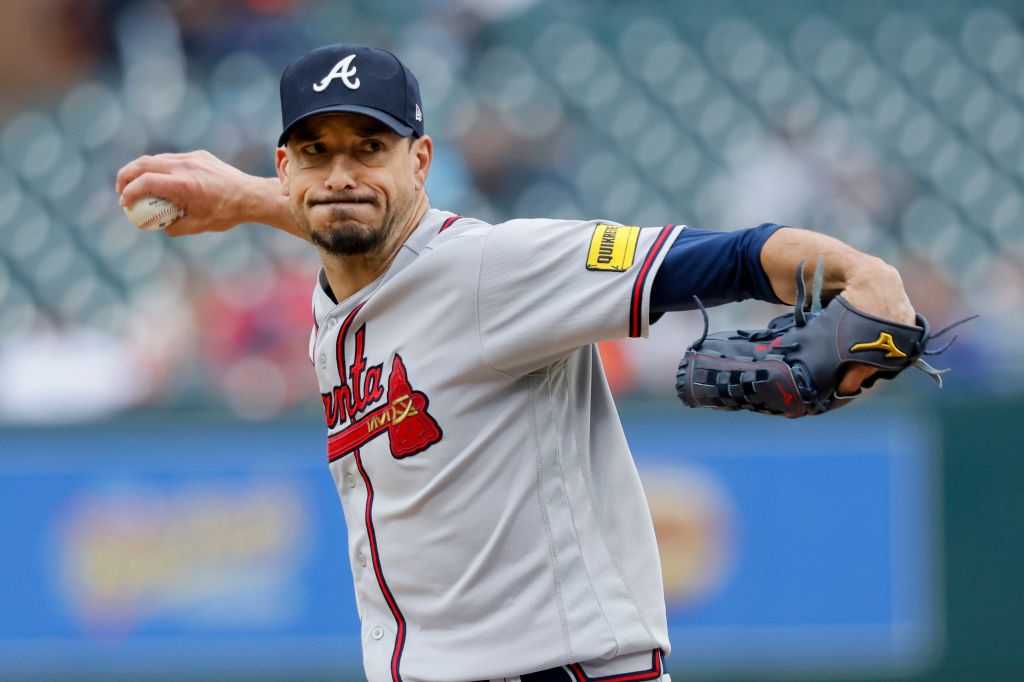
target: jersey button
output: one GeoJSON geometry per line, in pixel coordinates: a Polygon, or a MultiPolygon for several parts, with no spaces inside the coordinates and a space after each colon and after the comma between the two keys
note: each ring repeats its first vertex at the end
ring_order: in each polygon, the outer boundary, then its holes
{"type": "Polygon", "coordinates": [[[370,633],[371,637],[375,640],[379,640],[383,637],[384,633],[383,628],[377,626],[372,629],[370,633]]]}
{"type": "Polygon", "coordinates": [[[357,557],[357,560],[362,567],[366,566],[367,562],[366,558],[364,554],[360,553],[357,557]]]}
{"type": "Polygon", "coordinates": [[[318,359],[319,361],[319,365],[321,369],[325,369],[327,365],[327,358],[326,354],[321,353],[318,359]]]}
{"type": "Polygon", "coordinates": [[[345,483],[349,488],[355,487],[355,477],[351,474],[346,474],[344,478],[345,483]]]}

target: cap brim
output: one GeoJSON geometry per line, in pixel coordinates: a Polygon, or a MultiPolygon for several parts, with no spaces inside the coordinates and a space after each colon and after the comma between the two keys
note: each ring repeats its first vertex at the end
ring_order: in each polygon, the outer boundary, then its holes
{"type": "Polygon", "coordinates": [[[278,146],[284,146],[291,131],[297,123],[314,116],[327,113],[355,113],[368,116],[377,120],[391,128],[394,132],[402,137],[408,137],[414,133],[414,129],[387,113],[374,108],[360,105],[330,105],[306,113],[289,124],[279,137],[278,146]]]}

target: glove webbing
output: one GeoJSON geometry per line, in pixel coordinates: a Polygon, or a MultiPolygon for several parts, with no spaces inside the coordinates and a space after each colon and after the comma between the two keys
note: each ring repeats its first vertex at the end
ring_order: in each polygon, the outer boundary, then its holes
{"type": "MultiPolygon", "coordinates": [[[[771,376],[769,370],[762,368],[747,370],[740,369],[724,370],[713,368],[698,368],[694,377],[693,386],[713,389],[717,396],[703,398],[716,407],[726,409],[744,409],[769,414],[783,414],[770,408],[762,402],[751,398],[759,393],[755,384],[769,381],[771,376]]],[[[685,384],[686,366],[681,364],[677,377],[677,382],[685,384]]]]}
{"type": "Polygon", "coordinates": [[[744,409],[751,409],[758,412],[773,413],[763,403],[753,401],[749,398],[757,394],[754,383],[767,381],[769,375],[766,369],[755,369],[751,378],[751,371],[733,370],[727,372],[709,368],[706,372],[705,382],[699,382],[704,385],[717,387],[719,398],[712,401],[717,407],[744,409]]]}

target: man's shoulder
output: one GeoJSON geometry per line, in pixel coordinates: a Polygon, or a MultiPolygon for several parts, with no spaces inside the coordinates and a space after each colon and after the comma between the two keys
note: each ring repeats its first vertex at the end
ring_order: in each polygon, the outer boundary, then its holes
{"type": "Polygon", "coordinates": [[[450,258],[468,258],[472,252],[479,252],[488,234],[494,226],[484,221],[471,217],[454,214],[450,214],[439,224],[434,226],[427,240],[422,246],[421,255],[431,254],[433,257],[427,260],[434,261],[437,257],[450,258]]]}
{"type": "Polygon", "coordinates": [[[509,231],[541,229],[593,225],[600,223],[615,225],[620,224],[613,221],[601,219],[549,218],[512,218],[498,222],[491,222],[475,217],[451,213],[444,213],[445,218],[441,223],[438,236],[473,235],[485,234],[491,231],[509,231]]]}
{"type": "Polygon", "coordinates": [[[492,223],[473,217],[450,214],[441,224],[436,234],[425,247],[424,251],[443,252],[449,255],[466,255],[468,251],[494,250],[511,251],[531,250],[573,234],[584,236],[591,234],[599,224],[619,225],[613,221],[594,219],[538,218],[516,218],[492,223]]]}

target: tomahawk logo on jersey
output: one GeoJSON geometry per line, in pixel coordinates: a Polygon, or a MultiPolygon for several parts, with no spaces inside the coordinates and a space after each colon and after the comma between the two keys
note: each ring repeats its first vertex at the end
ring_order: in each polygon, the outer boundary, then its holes
{"type": "Polygon", "coordinates": [[[344,351],[345,333],[358,307],[343,324],[337,340],[340,383],[329,392],[321,394],[328,429],[333,430],[341,424],[348,424],[328,438],[328,459],[333,461],[346,455],[382,434],[389,435],[391,455],[397,459],[418,454],[440,440],[442,433],[436,421],[427,411],[429,401],[426,394],[411,387],[403,359],[397,352],[391,364],[386,396],[381,382],[383,363],[368,367],[365,352],[366,325],[361,326],[354,334],[355,348],[351,366],[344,366],[344,351]],[[381,397],[385,398],[382,404],[375,406],[381,397]]]}

